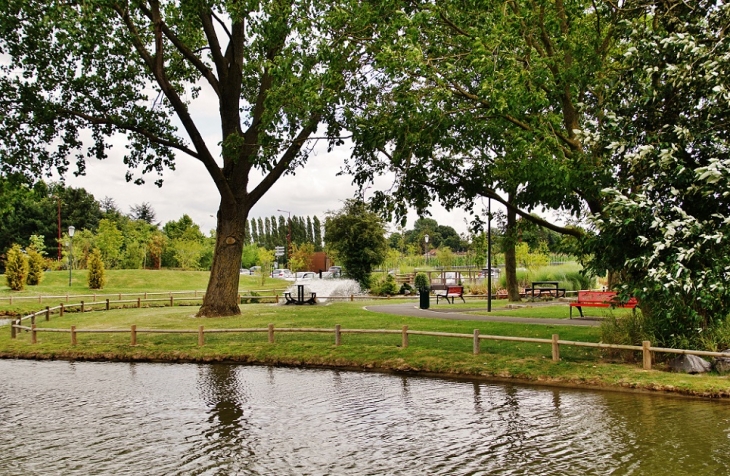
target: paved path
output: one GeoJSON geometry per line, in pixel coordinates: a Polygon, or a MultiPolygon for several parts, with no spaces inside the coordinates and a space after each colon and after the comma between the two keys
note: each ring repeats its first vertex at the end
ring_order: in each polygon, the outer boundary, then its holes
{"type": "Polygon", "coordinates": [[[376,305],[366,306],[365,309],[372,312],[393,314],[414,317],[459,320],[515,323],[524,324],[536,324],[556,326],[600,326],[600,320],[592,319],[581,319],[577,318],[571,319],[533,318],[498,315],[500,311],[505,312],[504,310],[493,310],[493,315],[485,315],[465,314],[466,311],[486,310],[486,306],[473,309],[461,309],[458,311],[453,311],[441,308],[424,310],[412,303],[405,303],[403,304],[376,305]]]}

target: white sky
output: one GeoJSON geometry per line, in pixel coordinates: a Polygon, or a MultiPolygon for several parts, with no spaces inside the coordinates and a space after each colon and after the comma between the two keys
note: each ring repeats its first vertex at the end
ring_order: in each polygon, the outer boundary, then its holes
{"type": "MultiPolygon", "coordinates": [[[[175,171],[165,170],[162,189],[153,184],[158,177],[152,173],[146,177],[147,183],[140,186],[125,181],[126,168],[122,160],[125,150],[124,139],[120,136],[108,152],[109,158],[103,161],[92,159],[87,161],[86,176],[76,177],[70,172],[65,177],[66,184],[75,187],[83,187],[99,201],[106,197],[113,198],[122,213],[129,213],[132,205],[148,202],[155,211],[157,220],[163,224],[187,213],[206,233],[215,227],[215,217],[219,203],[219,196],[211,179],[200,161],[178,152],[175,171]]],[[[328,153],[326,140],[318,143],[304,166],[297,169],[296,174],[282,177],[256,205],[249,214],[249,218],[286,215],[276,209],[289,210],[293,216],[317,216],[323,221],[326,212],[341,209],[344,200],[354,197],[357,192],[350,176],[337,176],[345,159],[349,156],[351,145],[344,145],[328,153]]],[[[194,120],[212,152],[220,156],[220,121],[218,113],[218,99],[205,83],[201,83],[202,90],[199,98],[191,103],[190,109],[194,120]]],[[[467,233],[466,213],[458,210],[449,213],[436,203],[429,212],[439,224],[451,226],[460,234],[467,233]]],[[[374,190],[388,190],[393,182],[383,178],[366,190],[365,198],[371,197],[374,190]]],[[[411,212],[406,228],[411,228],[418,217],[411,212]]],[[[251,185],[261,180],[252,176],[251,185]]],[[[321,136],[325,127],[320,127],[317,136],[321,136]]],[[[179,132],[184,133],[178,122],[179,132]]]]}
{"type": "MultiPolygon", "coordinates": [[[[146,184],[139,186],[125,181],[126,166],[122,163],[123,143],[111,149],[108,159],[103,161],[91,160],[87,162],[86,176],[76,177],[70,172],[65,178],[67,185],[84,188],[100,201],[105,197],[113,198],[122,213],[129,213],[131,205],[149,202],[156,213],[157,220],[163,224],[187,214],[206,232],[215,227],[215,217],[219,202],[219,196],[211,179],[200,161],[179,153],[175,171],[164,171],[164,185],[160,189],[153,183],[157,175],[148,175],[146,184]]],[[[349,149],[344,146],[328,153],[326,143],[322,140],[303,168],[298,169],[296,175],[283,176],[259,202],[250,213],[250,217],[287,216],[276,209],[289,210],[292,215],[307,216],[318,216],[322,221],[327,211],[341,209],[343,201],[356,195],[357,191],[350,176],[337,176],[344,159],[349,153],[349,149]]],[[[467,233],[466,213],[458,210],[449,213],[438,205],[431,207],[432,216],[439,224],[451,226],[459,233],[467,233]]],[[[366,190],[365,197],[370,197],[375,189],[387,190],[392,184],[384,177],[366,190]]],[[[411,213],[406,227],[411,228],[417,216],[411,213]]],[[[221,139],[210,138],[209,143],[215,144],[221,139]]]]}

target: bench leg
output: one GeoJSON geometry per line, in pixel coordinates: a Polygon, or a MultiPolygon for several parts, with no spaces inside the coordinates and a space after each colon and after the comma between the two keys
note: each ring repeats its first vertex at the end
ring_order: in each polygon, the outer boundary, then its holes
{"type": "Polygon", "coordinates": [[[465,303],[465,301],[463,297],[463,295],[458,296],[461,298],[464,303],[465,303]]]}

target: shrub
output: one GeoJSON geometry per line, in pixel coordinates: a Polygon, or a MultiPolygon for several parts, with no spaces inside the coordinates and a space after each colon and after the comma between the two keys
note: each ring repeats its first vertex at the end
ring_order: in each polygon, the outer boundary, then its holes
{"type": "Polygon", "coordinates": [[[87,262],[88,270],[88,276],[87,278],[89,289],[102,289],[105,283],[105,270],[100,251],[98,248],[95,248],[90,255],[87,262]]]}
{"type": "Polygon", "coordinates": [[[29,271],[29,267],[28,260],[26,256],[19,245],[15,244],[7,251],[7,259],[5,265],[5,271],[6,283],[11,290],[20,291],[24,288],[29,271]]]}
{"type": "Polygon", "coordinates": [[[427,292],[429,289],[429,280],[427,274],[420,272],[416,274],[414,281],[414,287],[420,292],[427,292]]]}
{"type": "Polygon", "coordinates": [[[403,283],[398,293],[401,295],[404,295],[411,294],[413,290],[413,287],[408,283],[403,283]]]}
{"type": "Polygon", "coordinates": [[[27,247],[28,266],[29,264],[28,273],[26,279],[26,283],[31,286],[39,285],[42,281],[44,277],[44,270],[46,263],[46,261],[42,255],[34,246],[27,247]]]}
{"type": "MultiPolygon", "coordinates": [[[[601,341],[606,343],[615,344],[641,346],[644,340],[653,341],[653,335],[651,323],[647,320],[641,312],[637,310],[636,312],[624,317],[617,317],[611,313],[604,320],[601,324],[601,341]]],[[[609,349],[604,352],[609,357],[621,357],[625,360],[630,361],[634,361],[636,356],[634,351],[626,351],[609,349]]]]}
{"type": "Polygon", "coordinates": [[[371,293],[379,296],[392,295],[397,294],[398,288],[393,275],[388,274],[385,278],[378,279],[372,284],[370,289],[371,293]]]}

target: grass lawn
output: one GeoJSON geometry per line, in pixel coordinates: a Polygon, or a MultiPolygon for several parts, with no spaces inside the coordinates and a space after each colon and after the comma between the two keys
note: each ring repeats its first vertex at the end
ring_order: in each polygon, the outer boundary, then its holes
{"type": "MultiPolygon", "coordinates": [[[[639,363],[612,363],[598,350],[561,346],[561,362],[552,362],[549,344],[482,341],[480,355],[472,355],[472,339],[411,335],[409,348],[402,348],[400,335],[343,334],[341,346],[334,346],[334,333],[277,333],[274,345],[268,342],[266,333],[235,333],[205,334],[205,346],[197,346],[197,334],[137,334],[138,345],[131,347],[129,329],[134,324],[140,329],[182,329],[196,331],[201,324],[207,329],[264,328],[271,322],[278,328],[304,327],[333,329],[337,323],[345,329],[401,329],[405,324],[412,330],[471,334],[476,327],[481,334],[549,338],[556,333],[564,340],[595,342],[600,341],[600,328],[425,319],[367,312],[362,308],[369,304],[384,304],[383,300],[374,301],[336,302],[311,306],[288,306],[268,304],[242,304],[242,315],[228,318],[206,319],[194,318],[198,306],[185,306],[85,312],[67,312],[62,318],[55,314],[48,323],[42,318],[37,320],[38,326],[65,329],[118,329],[126,332],[110,334],[77,333],[78,345],[71,346],[69,333],[38,333],[39,344],[30,344],[30,333],[23,332],[13,340],[7,327],[0,327],[0,356],[11,357],[142,361],[189,361],[200,362],[227,361],[271,364],[351,367],[468,376],[511,378],[542,382],[677,391],[683,393],[730,397],[730,379],[714,375],[696,376],[671,374],[660,370],[642,371],[639,363]]],[[[86,271],[74,271],[72,284],[69,288],[67,271],[47,272],[43,284],[18,292],[9,291],[0,275],[0,315],[25,314],[59,304],[68,293],[74,296],[94,294],[85,286],[86,271]],[[40,302],[36,299],[20,300],[16,297],[34,297],[55,296],[40,302]]],[[[97,301],[104,301],[103,293],[110,295],[159,292],[204,291],[210,273],[167,270],[110,270],[105,290],[100,292],[97,301]]],[[[549,305],[524,303],[524,308],[506,309],[507,301],[494,300],[492,315],[568,318],[568,303],[556,302],[549,305]]],[[[240,291],[281,292],[289,284],[276,279],[266,279],[263,287],[257,277],[241,276],[240,291]]],[[[471,299],[465,304],[430,303],[434,309],[471,310],[481,307],[486,315],[486,300],[471,299]]],[[[585,308],[593,316],[631,311],[585,308]]]]}
{"type": "MultiPolygon", "coordinates": [[[[550,344],[482,341],[480,355],[472,355],[472,340],[430,336],[410,336],[410,346],[402,349],[400,335],[343,334],[341,346],[334,346],[334,333],[277,333],[274,345],[268,342],[266,333],[236,333],[206,334],[204,346],[197,346],[197,334],[137,334],[137,346],[130,346],[130,333],[100,334],[78,333],[78,345],[71,347],[69,333],[38,333],[38,344],[30,344],[30,332],[21,332],[17,339],[10,339],[10,332],[6,328],[0,332],[0,356],[13,357],[147,361],[227,361],[272,364],[354,367],[463,376],[514,378],[537,382],[678,391],[682,393],[730,396],[730,379],[714,375],[696,376],[672,374],[659,370],[643,371],[638,363],[615,363],[603,360],[599,350],[561,346],[561,362],[552,362],[550,344]]],[[[364,302],[339,302],[312,306],[288,306],[268,304],[241,305],[242,315],[228,318],[204,319],[193,317],[198,307],[188,306],[168,308],[115,310],[107,312],[66,313],[63,317],[53,316],[49,322],[38,318],[38,326],[65,329],[115,329],[128,331],[133,323],[139,329],[184,329],[195,332],[201,324],[207,329],[264,328],[271,322],[277,328],[296,327],[333,329],[337,323],[344,329],[401,329],[404,324],[413,330],[471,334],[476,327],[482,335],[502,335],[547,338],[556,333],[564,340],[598,342],[600,330],[593,328],[425,319],[374,313],[363,310],[364,302]]]]}
{"type": "MultiPolygon", "coordinates": [[[[528,302],[516,303],[510,303],[505,300],[492,300],[492,313],[487,312],[487,305],[486,300],[467,299],[465,303],[458,301],[454,305],[442,301],[437,304],[433,300],[430,304],[430,309],[441,310],[445,309],[477,315],[493,315],[538,318],[568,319],[570,315],[569,303],[560,301],[532,303],[528,302]],[[520,306],[512,309],[512,305],[520,306]]],[[[623,308],[607,308],[583,307],[583,313],[585,317],[596,318],[604,318],[611,315],[620,317],[631,314],[632,310],[623,308]]],[[[577,309],[573,309],[573,317],[577,319],[580,315],[577,309]]]]}

